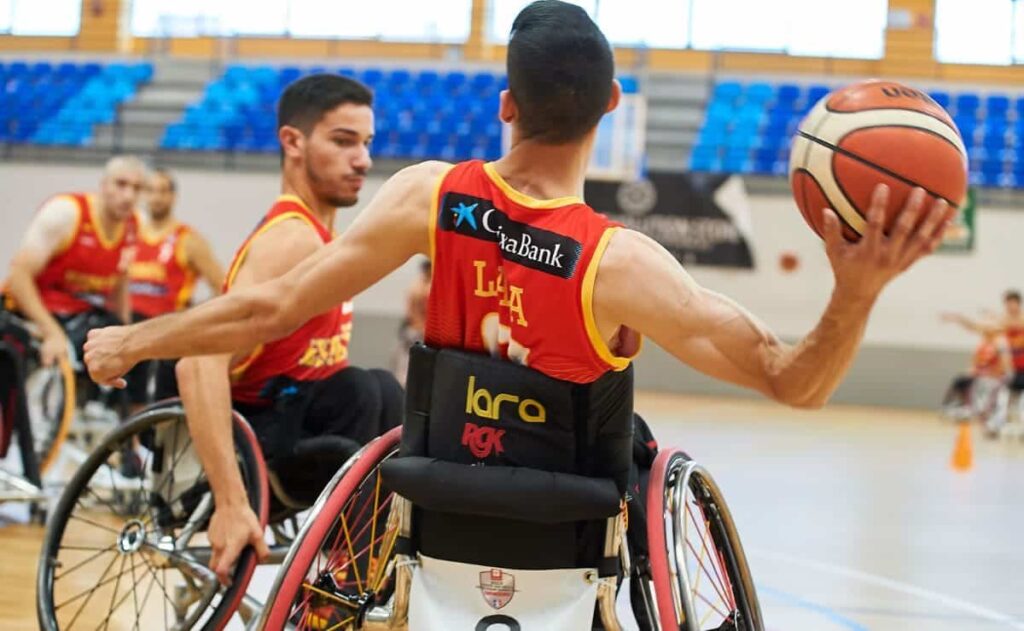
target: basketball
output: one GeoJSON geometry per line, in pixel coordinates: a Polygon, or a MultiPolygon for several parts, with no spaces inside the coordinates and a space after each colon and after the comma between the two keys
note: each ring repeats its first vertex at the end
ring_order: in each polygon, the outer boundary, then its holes
{"type": "Polygon", "coordinates": [[[886,224],[888,230],[913,187],[922,187],[932,199],[940,198],[958,208],[967,197],[967,153],[959,131],[947,111],[924,92],[893,81],[870,80],[845,87],[823,97],[801,122],[792,144],[789,169],[791,186],[798,206],[805,220],[819,235],[823,234],[823,209],[832,208],[841,220],[844,237],[856,241],[866,228],[866,216],[872,193],[877,184],[884,183],[890,187],[886,224]]]}

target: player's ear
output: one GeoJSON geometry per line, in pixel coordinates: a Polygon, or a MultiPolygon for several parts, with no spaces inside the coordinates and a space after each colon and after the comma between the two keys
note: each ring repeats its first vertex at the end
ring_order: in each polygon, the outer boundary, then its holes
{"type": "Polygon", "coordinates": [[[611,94],[606,112],[609,113],[615,110],[618,106],[620,102],[622,94],[622,88],[620,83],[617,79],[613,79],[611,94]]]}
{"type": "Polygon", "coordinates": [[[501,91],[500,95],[499,114],[499,119],[506,124],[512,124],[518,117],[518,109],[514,99],[509,90],[506,89],[501,91]]]}
{"type": "Polygon", "coordinates": [[[278,136],[283,154],[287,157],[300,157],[302,153],[302,146],[304,142],[304,134],[298,129],[292,126],[284,125],[278,131],[278,136]]]}

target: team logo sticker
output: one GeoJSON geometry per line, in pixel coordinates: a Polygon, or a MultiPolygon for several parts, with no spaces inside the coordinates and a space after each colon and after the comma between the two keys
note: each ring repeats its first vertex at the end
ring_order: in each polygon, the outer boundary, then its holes
{"type": "Polygon", "coordinates": [[[515,594],[515,579],[513,575],[500,569],[479,572],[479,588],[486,603],[495,610],[499,610],[509,604],[515,594]]]}

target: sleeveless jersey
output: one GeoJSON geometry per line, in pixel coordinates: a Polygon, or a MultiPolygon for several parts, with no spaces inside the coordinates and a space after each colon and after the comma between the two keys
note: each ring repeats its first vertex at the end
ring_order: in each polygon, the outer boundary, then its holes
{"type": "Polygon", "coordinates": [[[1024,326],[1008,326],[1005,331],[1005,335],[1011,356],[1013,368],[1017,372],[1024,372],[1024,326]]]}
{"type": "Polygon", "coordinates": [[[149,233],[140,220],[137,243],[134,258],[129,268],[130,291],[133,311],[149,318],[181,310],[189,306],[196,282],[195,272],[188,262],[185,247],[185,239],[191,230],[188,226],[177,222],[163,235],[149,233]]]}
{"type": "Polygon", "coordinates": [[[96,308],[106,309],[112,292],[130,259],[130,247],[134,245],[136,228],[134,216],[122,223],[110,238],[102,232],[91,199],[82,193],[67,195],[77,204],[77,224],[72,234],[35,279],[43,303],[49,312],[60,315],[72,315],[96,308]]]}
{"type": "Polygon", "coordinates": [[[611,370],[625,370],[632,358],[615,356],[599,333],[593,315],[593,291],[598,265],[609,240],[618,226],[577,198],[538,200],[516,191],[501,178],[491,164],[473,161],[454,166],[439,181],[431,217],[432,278],[425,337],[427,345],[485,352],[524,364],[553,378],[579,383],[590,383],[611,370]]]}
{"type": "MultiPolygon", "coordinates": [[[[352,328],[352,303],[346,302],[312,318],[288,336],[258,347],[232,369],[232,397],[235,401],[250,404],[271,404],[271,393],[264,391],[272,379],[282,377],[301,382],[311,382],[325,379],[348,366],[348,349],[352,328]]],[[[237,252],[226,277],[224,291],[229,291],[254,239],[279,223],[288,220],[301,220],[314,228],[325,245],[331,240],[332,234],[312,213],[298,197],[285,195],[280,197],[237,252]]]]}
{"type": "Polygon", "coordinates": [[[999,348],[996,344],[983,341],[976,349],[973,360],[973,365],[974,373],[978,376],[998,378],[1003,378],[1003,366],[1001,360],[999,348]]]}

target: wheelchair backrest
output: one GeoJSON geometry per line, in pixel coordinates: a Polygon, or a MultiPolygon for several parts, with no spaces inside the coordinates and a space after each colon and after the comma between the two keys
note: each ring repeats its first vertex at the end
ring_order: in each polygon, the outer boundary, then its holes
{"type": "Polygon", "coordinates": [[[625,491],[632,457],[633,376],[632,367],[620,372],[610,372],[591,384],[578,384],[554,379],[532,369],[508,361],[453,349],[436,350],[420,344],[411,349],[401,455],[425,456],[460,464],[521,467],[614,480],[621,493],[625,491]]]}
{"type": "Polygon", "coordinates": [[[607,519],[618,512],[626,492],[632,458],[632,370],[608,374],[591,384],[576,384],[556,380],[523,366],[482,355],[449,349],[435,350],[419,344],[411,350],[405,417],[400,454],[383,479],[414,504],[408,553],[418,552],[430,558],[496,567],[539,570],[607,566],[605,553],[607,519]],[[573,510],[560,510],[576,499],[581,500],[573,510]]]}

